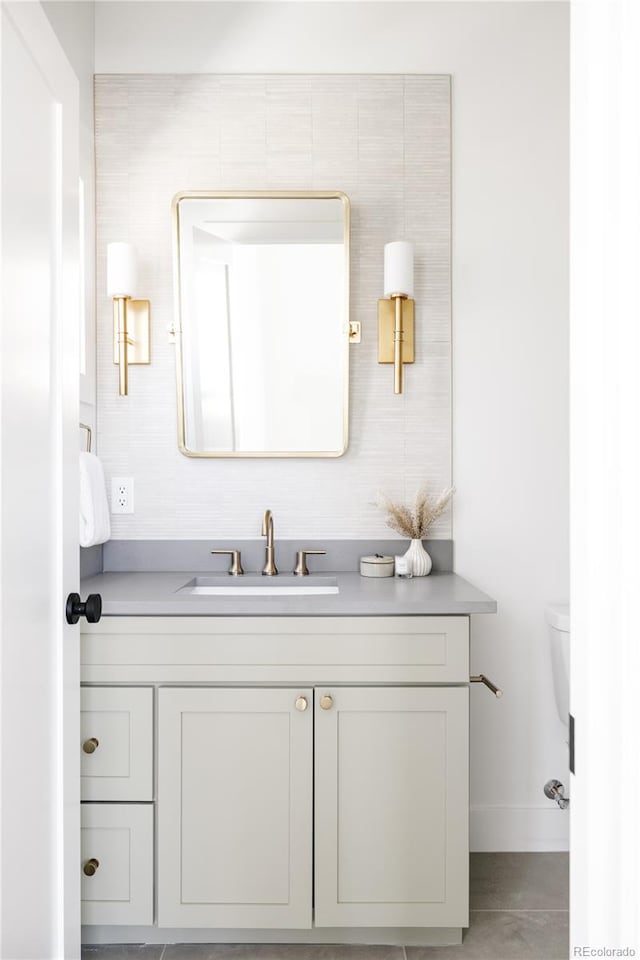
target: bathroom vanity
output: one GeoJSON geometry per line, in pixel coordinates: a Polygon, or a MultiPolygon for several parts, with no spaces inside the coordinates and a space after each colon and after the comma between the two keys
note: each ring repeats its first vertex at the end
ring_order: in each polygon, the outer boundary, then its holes
{"type": "Polygon", "coordinates": [[[495,612],[495,603],[456,575],[444,572],[421,580],[372,582],[351,573],[336,574],[338,593],[325,595],[242,597],[184,593],[185,573],[111,574],[85,580],[82,590],[102,593],[105,615],[101,622],[82,627],[82,889],[84,942],[146,941],[456,943],[468,921],[468,739],[470,614],[495,612]]]}

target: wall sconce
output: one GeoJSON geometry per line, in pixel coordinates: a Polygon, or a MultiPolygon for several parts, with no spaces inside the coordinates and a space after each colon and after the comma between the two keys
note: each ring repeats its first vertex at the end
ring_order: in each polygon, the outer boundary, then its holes
{"type": "Polygon", "coordinates": [[[401,394],[403,386],[403,364],[414,362],[413,243],[405,241],[397,241],[386,244],[384,248],[384,298],[378,301],[378,363],[394,363],[394,394],[401,394]]]}
{"type": "Polygon", "coordinates": [[[137,265],[135,249],[131,244],[122,242],[109,243],[107,249],[107,295],[113,298],[114,363],[119,365],[119,396],[128,396],[128,365],[133,364],[150,364],[150,301],[133,299],[133,294],[137,285],[137,265]]]}

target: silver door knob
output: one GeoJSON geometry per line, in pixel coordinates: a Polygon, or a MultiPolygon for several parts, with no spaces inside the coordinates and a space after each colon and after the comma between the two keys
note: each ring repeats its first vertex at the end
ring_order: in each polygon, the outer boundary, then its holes
{"type": "Polygon", "coordinates": [[[295,706],[298,711],[305,711],[308,706],[308,702],[305,696],[299,696],[295,702],[295,706]]]}
{"type": "Polygon", "coordinates": [[[332,708],[333,704],[333,699],[331,695],[325,694],[320,697],[320,705],[323,710],[328,710],[332,708]]]}

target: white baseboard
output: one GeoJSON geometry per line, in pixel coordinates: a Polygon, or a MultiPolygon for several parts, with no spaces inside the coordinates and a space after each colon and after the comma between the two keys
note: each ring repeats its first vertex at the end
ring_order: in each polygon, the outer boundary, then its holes
{"type": "Polygon", "coordinates": [[[536,807],[502,806],[472,806],[470,810],[470,848],[472,852],[528,852],[567,851],[569,847],[569,811],[552,806],[536,807]]]}

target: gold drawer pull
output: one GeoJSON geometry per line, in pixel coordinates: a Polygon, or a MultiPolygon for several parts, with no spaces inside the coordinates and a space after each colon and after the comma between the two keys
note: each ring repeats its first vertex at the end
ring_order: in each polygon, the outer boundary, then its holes
{"type": "Polygon", "coordinates": [[[332,708],[333,704],[333,699],[331,695],[326,694],[320,697],[320,705],[323,710],[328,710],[332,708]]]}
{"type": "Polygon", "coordinates": [[[92,754],[98,748],[99,744],[99,739],[92,737],[83,743],[82,750],[87,754],[92,754]]]}
{"type": "Polygon", "coordinates": [[[308,703],[307,699],[303,696],[299,696],[295,702],[295,706],[298,711],[304,711],[308,708],[308,703]]]}
{"type": "Polygon", "coordinates": [[[95,858],[90,858],[83,866],[83,871],[86,877],[90,877],[94,876],[99,866],[99,861],[95,858]]]}

